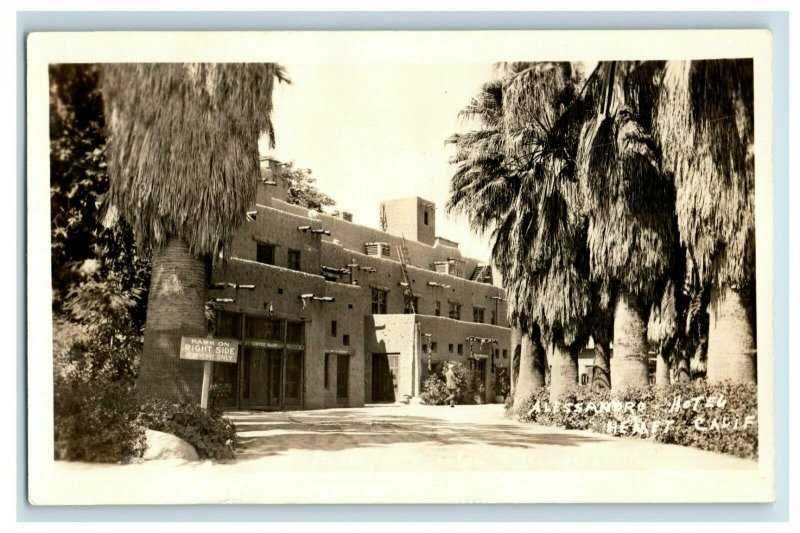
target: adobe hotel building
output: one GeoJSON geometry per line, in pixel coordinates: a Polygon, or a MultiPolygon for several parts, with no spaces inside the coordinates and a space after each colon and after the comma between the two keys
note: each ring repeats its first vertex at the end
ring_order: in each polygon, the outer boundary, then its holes
{"type": "Polygon", "coordinates": [[[419,395],[423,381],[445,360],[456,360],[472,366],[482,377],[485,387],[484,401],[493,401],[496,368],[508,366],[510,359],[510,331],[507,324],[505,294],[488,265],[462,255],[456,243],[436,235],[434,204],[416,197],[385,202],[375,213],[385,231],[358,225],[348,213],[319,214],[288,203],[286,186],[276,174],[278,162],[267,160],[254,207],[233,240],[227,262],[214,269],[210,293],[217,305],[216,336],[241,340],[241,348],[237,364],[216,363],[212,383],[227,394],[215,403],[223,408],[282,409],[316,409],[401,400],[419,395]]]}

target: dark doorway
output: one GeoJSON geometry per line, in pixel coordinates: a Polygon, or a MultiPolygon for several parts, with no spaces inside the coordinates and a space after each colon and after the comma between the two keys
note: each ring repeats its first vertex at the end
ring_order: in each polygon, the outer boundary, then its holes
{"type": "Polygon", "coordinates": [[[243,351],[244,376],[242,390],[242,407],[274,409],[280,408],[280,398],[282,381],[281,370],[281,350],[258,348],[246,346],[243,351]]]}
{"type": "Polygon", "coordinates": [[[486,394],[485,390],[486,384],[486,359],[478,359],[475,366],[476,374],[484,388],[483,392],[480,393],[482,402],[486,402],[486,394]]]}
{"type": "Polygon", "coordinates": [[[349,360],[350,356],[347,354],[337,354],[337,382],[336,391],[337,405],[348,406],[349,394],[349,360]]]}
{"type": "Polygon", "coordinates": [[[394,402],[397,396],[398,354],[374,353],[372,357],[372,401],[377,402],[394,402]]]}

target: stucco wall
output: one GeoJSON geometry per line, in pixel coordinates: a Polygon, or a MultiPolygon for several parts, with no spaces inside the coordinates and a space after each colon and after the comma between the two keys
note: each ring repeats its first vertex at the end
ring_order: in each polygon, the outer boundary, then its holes
{"type": "Polygon", "coordinates": [[[234,258],[216,268],[212,277],[212,282],[228,282],[257,285],[254,290],[228,288],[211,292],[213,298],[235,298],[235,302],[218,304],[220,310],[268,316],[271,308],[273,316],[305,320],[304,407],[310,409],[336,406],[336,378],[334,372],[327,391],[324,386],[324,355],[327,349],[343,349],[341,334],[347,333],[351,335],[351,347],[349,381],[349,406],[359,406],[364,404],[363,318],[366,302],[362,288],[326,282],[322,277],[247,260],[234,258]],[[335,298],[334,302],[307,300],[304,307],[300,294],[313,294],[317,296],[331,296],[335,298]],[[337,328],[341,332],[337,339],[330,338],[330,321],[336,316],[337,328]],[[331,400],[329,396],[331,390],[333,395],[331,400]]]}
{"type": "MultiPolygon", "coordinates": [[[[452,360],[467,364],[470,354],[470,343],[466,337],[475,337],[498,340],[497,344],[485,344],[481,346],[478,342],[473,342],[473,353],[487,354],[486,365],[486,379],[484,385],[486,389],[486,401],[491,403],[494,399],[494,383],[496,371],[492,372],[492,351],[494,351],[494,359],[495,367],[508,367],[511,355],[511,332],[508,328],[483,324],[467,323],[441,317],[417,316],[424,342],[429,347],[431,363],[437,363],[452,360]],[[458,343],[463,345],[463,355],[458,355],[458,343]],[[435,352],[430,348],[434,342],[437,346],[435,352]],[[453,352],[449,351],[449,344],[453,344],[453,352]],[[431,337],[423,336],[430,333],[431,337]]],[[[421,380],[427,378],[427,356],[423,348],[422,356],[423,360],[421,380]]]]}
{"type": "MultiPolygon", "coordinates": [[[[448,315],[448,301],[458,302],[462,304],[461,316],[464,321],[473,321],[473,306],[485,308],[484,322],[489,324],[491,312],[496,310],[498,325],[507,326],[506,300],[492,300],[493,296],[504,298],[505,294],[504,290],[489,284],[437,273],[430,270],[409,266],[408,270],[413,291],[419,298],[418,314],[435,315],[435,301],[441,302],[441,310],[443,317],[448,315]],[[429,286],[428,281],[451,287],[429,286]]],[[[376,273],[355,269],[353,277],[355,282],[364,287],[375,286],[389,290],[387,302],[388,313],[402,313],[404,309],[405,299],[400,283],[403,279],[401,265],[397,261],[361,254],[354,250],[332,243],[322,241],[323,265],[344,268],[354,259],[359,266],[376,268],[376,273]]],[[[349,276],[345,275],[339,280],[349,282],[349,276]]]]}
{"type": "MultiPolygon", "coordinates": [[[[381,231],[375,228],[362,225],[356,222],[348,222],[342,219],[321,212],[317,217],[322,228],[327,229],[331,232],[330,236],[323,236],[323,241],[331,242],[336,240],[345,248],[364,254],[366,242],[385,242],[390,244],[390,260],[399,261],[397,249],[402,243],[400,236],[381,231]]],[[[434,262],[445,261],[449,258],[457,258],[464,261],[463,265],[464,275],[468,278],[481,261],[463,256],[458,248],[446,244],[444,239],[437,245],[432,246],[413,240],[412,236],[407,235],[405,240],[408,251],[407,263],[428,270],[432,270],[434,262]]],[[[269,205],[282,212],[292,213],[299,216],[306,216],[309,210],[273,198],[269,205]]]]}
{"type": "MultiPolygon", "coordinates": [[[[232,304],[219,304],[219,309],[305,320],[306,346],[304,366],[304,407],[310,409],[336,406],[336,368],[332,361],[325,388],[325,353],[349,351],[348,405],[359,406],[371,398],[372,353],[399,353],[398,390],[400,396],[418,391],[417,379],[424,379],[428,358],[421,353],[421,337],[414,334],[415,328],[436,335],[439,349],[432,357],[452,358],[446,352],[449,342],[465,344],[465,357],[468,351],[464,338],[468,336],[506,337],[497,348],[508,351],[507,329],[489,325],[492,311],[496,311],[498,324],[507,326],[505,301],[491,298],[505,296],[502,288],[456,276],[436,273],[433,263],[451,258],[464,259],[463,274],[469,277],[479,262],[463,257],[455,244],[442,238],[434,247],[407,238],[409,273],[413,292],[420,299],[416,315],[403,315],[405,299],[400,283],[403,277],[397,253],[400,237],[325,214],[309,214],[309,210],[286,203],[281,187],[260,186],[256,219],[243,224],[226,253],[228,260],[215,267],[212,281],[257,285],[254,290],[228,288],[211,292],[211,297],[236,299],[232,304]],[[353,285],[346,273],[336,283],[327,281],[320,275],[322,266],[345,269],[353,260],[362,268],[375,268],[375,273],[353,268],[353,285]],[[388,314],[372,316],[371,311],[371,287],[388,289],[388,314]],[[276,245],[274,266],[256,262],[258,241],[276,245]],[[367,256],[364,250],[366,242],[388,242],[391,246],[390,258],[367,256]],[[288,249],[299,250],[301,271],[288,270],[288,249]],[[461,303],[461,321],[447,319],[449,301],[461,303]],[[300,294],[334,297],[335,302],[303,301],[300,294]],[[484,324],[473,324],[473,310],[475,306],[484,308],[484,324]],[[330,230],[331,235],[299,231],[299,226],[330,230]],[[422,369],[415,366],[413,353],[419,351],[422,369]],[[441,306],[441,318],[433,317],[437,300],[441,306]],[[337,321],[337,336],[331,335],[331,323],[337,321]],[[343,344],[344,334],[349,335],[349,347],[343,344]],[[429,286],[428,281],[449,287],[429,286]]],[[[494,379],[490,357],[487,361],[487,398],[491,399],[494,379]]],[[[429,207],[430,242],[434,243],[435,215],[429,207]]],[[[418,204],[422,199],[407,203],[415,216],[423,216],[418,204]]],[[[508,364],[498,356],[496,365],[508,364]]]]}

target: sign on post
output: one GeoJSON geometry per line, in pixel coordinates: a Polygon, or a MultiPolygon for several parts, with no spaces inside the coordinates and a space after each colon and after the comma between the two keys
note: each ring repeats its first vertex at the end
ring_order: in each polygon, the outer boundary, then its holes
{"type": "Polygon", "coordinates": [[[205,338],[197,337],[182,337],[181,342],[180,359],[204,361],[203,377],[201,393],[201,408],[207,409],[212,367],[212,362],[225,363],[237,363],[239,341],[235,339],[205,338]]]}
{"type": "Polygon", "coordinates": [[[239,341],[234,339],[207,338],[189,337],[181,337],[181,345],[180,358],[183,359],[227,363],[236,363],[238,354],[239,341]]]}

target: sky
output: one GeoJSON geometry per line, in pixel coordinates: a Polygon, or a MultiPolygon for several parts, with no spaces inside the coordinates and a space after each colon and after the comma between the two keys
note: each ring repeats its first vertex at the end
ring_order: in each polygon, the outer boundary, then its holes
{"type": "Polygon", "coordinates": [[[489,241],[471,232],[466,218],[449,216],[443,212],[448,195],[449,179],[455,168],[447,163],[454,149],[443,142],[454,133],[476,127],[458,118],[458,113],[493,75],[492,64],[448,63],[413,64],[405,63],[284,63],[293,83],[275,87],[273,119],[277,146],[271,151],[263,138],[260,147],[262,155],[270,155],[284,162],[294,161],[296,167],[310,168],[320,190],[337,201],[336,209],[352,212],[355,223],[378,228],[379,203],[386,199],[419,196],[436,204],[436,234],[456,241],[465,255],[481,260],[489,260],[489,241]]]}

